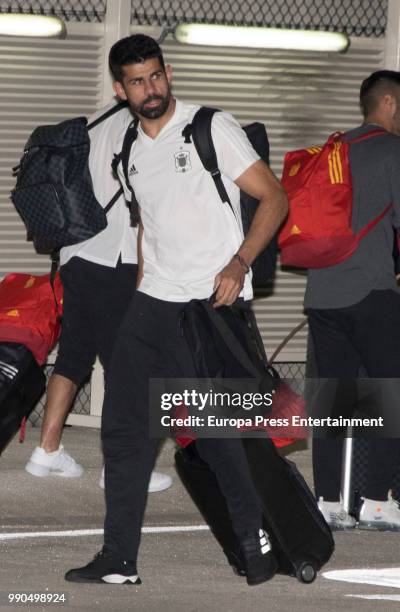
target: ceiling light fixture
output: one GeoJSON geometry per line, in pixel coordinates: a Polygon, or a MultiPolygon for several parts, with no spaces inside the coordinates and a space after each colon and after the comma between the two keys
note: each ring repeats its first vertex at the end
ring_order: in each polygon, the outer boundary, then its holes
{"type": "Polygon", "coordinates": [[[232,26],[211,24],[190,23],[178,25],[175,30],[175,37],[177,41],[187,44],[217,46],[230,46],[277,49],[345,52],[350,44],[348,36],[342,33],[311,30],[304,30],[246,26],[232,26]]]}
{"type": "Polygon", "coordinates": [[[59,17],[32,14],[16,13],[0,13],[0,35],[30,37],[51,37],[64,38],[66,34],[66,30],[64,22],[59,17]]]}

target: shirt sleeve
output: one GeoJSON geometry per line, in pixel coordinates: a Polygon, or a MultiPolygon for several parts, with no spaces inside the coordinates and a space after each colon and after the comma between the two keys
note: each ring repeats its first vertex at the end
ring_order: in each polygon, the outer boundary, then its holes
{"type": "Polygon", "coordinates": [[[217,112],[213,117],[211,129],[219,167],[222,174],[234,181],[253,164],[261,158],[257,153],[248,139],[246,134],[234,117],[230,114],[225,112],[217,112]]]}

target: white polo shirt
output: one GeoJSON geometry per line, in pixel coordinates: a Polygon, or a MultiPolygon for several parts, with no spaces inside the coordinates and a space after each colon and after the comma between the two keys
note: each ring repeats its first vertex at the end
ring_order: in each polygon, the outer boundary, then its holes
{"type": "MultiPolygon", "coordinates": [[[[147,136],[139,126],[137,139],[132,148],[129,166],[131,182],[141,209],[141,216],[144,228],[142,247],[144,262],[144,275],[140,285],[140,291],[159,299],[176,302],[184,302],[194,298],[207,298],[212,294],[215,276],[227,265],[243,241],[243,234],[240,210],[240,191],[234,181],[259,158],[237,121],[229,113],[219,112],[212,119],[212,135],[223,180],[234,210],[234,214],[227,203],[222,203],[211,176],[204,168],[192,142],[188,145],[181,133],[199,108],[176,99],[176,111],[154,140],[147,136]]],[[[248,300],[252,298],[251,274],[247,274],[241,296],[248,300]]],[[[121,164],[118,169],[122,177],[121,164]]]]}
{"type": "MultiPolygon", "coordinates": [[[[129,211],[123,194],[107,214],[108,225],[104,230],[87,240],[71,246],[62,248],[60,254],[60,264],[64,266],[74,255],[82,258],[104,266],[115,267],[120,256],[123,263],[137,264],[137,230],[131,227],[129,211]]],[[[95,194],[100,204],[105,207],[120,187],[120,181],[112,175],[111,164],[115,152],[119,154],[123,138],[127,128],[132,119],[129,109],[122,109],[89,131],[91,146],[89,158],[89,166],[95,194]]],[[[89,123],[95,120],[116,103],[112,102],[89,118],[89,123]]]]}

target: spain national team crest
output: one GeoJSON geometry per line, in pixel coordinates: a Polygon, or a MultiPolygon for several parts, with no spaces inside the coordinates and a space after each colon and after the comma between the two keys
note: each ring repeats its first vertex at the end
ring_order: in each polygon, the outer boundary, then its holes
{"type": "Polygon", "coordinates": [[[175,164],[176,172],[184,173],[192,169],[190,157],[190,152],[182,150],[177,153],[175,153],[175,164]]]}

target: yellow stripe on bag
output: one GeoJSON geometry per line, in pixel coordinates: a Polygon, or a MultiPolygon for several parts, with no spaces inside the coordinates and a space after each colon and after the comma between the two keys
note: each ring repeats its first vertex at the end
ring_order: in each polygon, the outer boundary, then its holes
{"type": "Polygon", "coordinates": [[[343,172],[342,161],[340,155],[341,142],[335,142],[333,150],[329,154],[328,158],[330,179],[332,184],[343,183],[343,172]]]}
{"type": "Polygon", "coordinates": [[[339,182],[343,184],[343,171],[342,162],[340,154],[340,149],[342,145],[341,141],[334,144],[336,144],[336,163],[339,175],[339,182]]]}
{"type": "Polygon", "coordinates": [[[332,157],[333,157],[332,153],[334,153],[331,151],[328,156],[328,164],[330,180],[332,184],[336,184],[336,178],[334,172],[333,161],[332,157]]]}
{"type": "Polygon", "coordinates": [[[337,164],[337,157],[336,142],[332,154],[332,162],[334,171],[335,179],[335,183],[339,183],[340,182],[340,178],[339,171],[337,164]]]}

